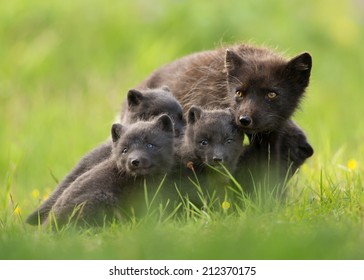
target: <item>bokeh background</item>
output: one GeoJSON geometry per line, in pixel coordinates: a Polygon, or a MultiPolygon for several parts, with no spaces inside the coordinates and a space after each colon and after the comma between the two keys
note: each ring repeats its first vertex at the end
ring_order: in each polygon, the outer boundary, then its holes
{"type": "MultiPolygon", "coordinates": [[[[81,156],[109,136],[110,127],[118,112],[127,90],[134,87],[156,68],[186,54],[241,42],[274,48],[287,57],[292,57],[304,51],[310,52],[313,58],[312,80],[301,107],[294,118],[307,134],[316,152],[304,167],[313,177],[325,170],[335,171],[347,168],[363,171],[364,155],[364,1],[360,0],[252,1],[229,0],[224,1],[164,0],[153,1],[143,0],[124,1],[78,0],[73,1],[13,0],[1,2],[0,12],[0,180],[2,209],[12,207],[24,217],[35,209],[41,199],[55,188],[55,180],[61,180],[81,156]]],[[[2,227],[6,228],[3,218],[2,227]]]]}

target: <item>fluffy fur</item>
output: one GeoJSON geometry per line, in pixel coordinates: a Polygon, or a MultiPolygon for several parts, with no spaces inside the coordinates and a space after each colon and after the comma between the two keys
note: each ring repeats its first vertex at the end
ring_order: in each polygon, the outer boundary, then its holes
{"type": "Polygon", "coordinates": [[[308,86],[312,61],[311,57],[308,53],[304,53],[290,60],[286,59],[269,49],[245,45],[238,45],[223,49],[196,53],[177,60],[160,68],[153,73],[142,83],[138,87],[142,88],[149,87],[153,88],[166,83],[181,104],[185,113],[193,104],[206,108],[236,108],[236,123],[249,132],[263,132],[275,130],[283,122],[290,117],[297,107],[306,87],[308,86]],[[245,116],[251,118],[251,122],[247,124],[239,119],[245,116]],[[277,94],[275,98],[269,99],[268,94],[273,92],[277,94]]]}
{"type": "MultiPolygon", "coordinates": [[[[145,121],[163,113],[168,114],[174,123],[176,137],[182,132],[185,123],[182,117],[182,110],[181,106],[174,96],[171,93],[168,87],[164,86],[160,88],[144,90],[129,90],[121,119],[123,124],[131,124],[141,120],[145,121]]],[[[81,175],[91,169],[98,164],[109,158],[112,152],[112,140],[107,140],[80,159],[76,166],[71,171],[60,183],[50,197],[46,200],[33,212],[27,217],[26,222],[32,225],[36,225],[39,223],[43,223],[56,200],[71,183],[77,179],[81,175]]]]}
{"type": "Polygon", "coordinates": [[[70,222],[76,222],[80,225],[86,224],[101,225],[114,218],[120,218],[124,209],[128,206],[128,202],[133,200],[133,193],[143,190],[145,179],[147,184],[154,180],[160,181],[173,164],[173,149],[174,135],[173,124],[169,116],[164,114],[153,121],[147,122],[139,122],[126,127],[119,124],[112,125],[112,138],[113,144],[111,157],[80,176],[62,193],[53,206],[52,216],[48,219],[53,223],[62,226],[70,222]]]}
{"type": "Polygon", "coordinates": [[[275,190],[275,193],[279,196],[283,195],[287,192],[284,186],[284,182],[292,176],[304,162],[308,158],[313,155],[313,150],[311,146],[307,141],[306,135],[302,131],[293,121],[287,121],[285,126],[277,133],[272,132],[268,135],[264,134],[256,134],[252,144],[246,147],[239,159],[237,166],[237,170],[234,175],[243,187],[246,192],[253,192],[264,187],[268,187],[275,190]]]}
{"type": "Polygon", "coordinates": [[[234,121],[234,113],[229,109],[223,109],[207,110],[196,106],[192,106],[187,113],[187,123],[186,132],[180,144],[176,150],[177,162],[178,164],[173,176],[180,185],[180,193],[185,196],[186,194],[197,205],[201,204],[201,200],[197,196],[197,189],[193,186],[188,178],[195,180],[195,174],[204,192],[211,193],[215,192],[221,195],[224,191],[224,186],[229,180],[212,168],[222,169],[221,163],[231,172],[235,170],[238,159],[243,149],[243,144],[244,134],[238,127],[234,121]]]}
{"type": "Polygon", "coordinates": [[[160,115],[162,113],[168,114],[171,118],[174,124],[175,133],[176,137],[182,134],[185,124],[181,105],[173,95],[167,86],[163,86],[159,89],[148,89],[140,91],[135,89],[130,90],[127,95],[126,104],[123,105],[120,119],[122,124],[130,124],[140,120],[144,121],[149,120],[156,116],[160,115]]]}
{"type": "Polygon", "coordinates": [[[220,49],[192,54],[179,59],[158,69],[137,87],[141,88],[153,87],[165,84],[169,86],[176,97],[180,101],[185,113],[193,104],[207,108],[233,108],[235,112],[235,122],[249,137],[251,144],[249,148],[249,153],[260,153],[261,164],[279,165],[282,161],[291,161],[295,167],[300,165],[314,152],[302,130],[289,119],[298,106],[309,83],[312,64],[312,57],[307,53],[303,53],[291,59],[287,59],[272,50],[243,44],[231,46],[226,49],[220,49]],[[295,155],[289,152],[299,150],[295,155]],[[271,158],[276,160],[268,163],[271,158]]]}

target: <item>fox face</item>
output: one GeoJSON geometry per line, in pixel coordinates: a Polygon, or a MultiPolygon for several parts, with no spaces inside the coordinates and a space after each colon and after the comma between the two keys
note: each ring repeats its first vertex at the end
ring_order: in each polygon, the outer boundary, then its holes
{"type": "Polygon", "coordinates": [[[270,53],[265,49],[254,49],[247,53],[227,50],[225,66],[227,75],[227,81],[228,93],[234,101],[234,108],[236,112],[235,119],[236,123],[247,133],[269,132],[278,128],[282,122],[290,118],[293,113],[298,106],[306,88],[308,86],[312,64],[312,58],[308,53],[304,53],[288,61],[274,53],[270,53]]]}
{"type": "Polygon", "coordinates": [[[131,176],[141,176],[161,174],[167,173],[173,164],[173,154],[174,132],[172,120],[168,115],[164,114],[152,121],[146,122],[141,121],[126,127],[120,124],[114,124],[112,127],[113,155],[117,163],[119,169],[124,171],[131,176]]]}
{"type": "Polygon", "coordinates": [[[193,158],[195,159],[193,163],[199,165],[205,165],[220,166],[220,162],[222,164],[230,170],[234,170],[238,159],[243,147],[244,134],[243,133],[234,122],[234,113],[230,110],[204,110],[196,106],[192,106],[187,113],[188,117],[185,139],[187,143],[187,150],[190,150],[193,158]]]}

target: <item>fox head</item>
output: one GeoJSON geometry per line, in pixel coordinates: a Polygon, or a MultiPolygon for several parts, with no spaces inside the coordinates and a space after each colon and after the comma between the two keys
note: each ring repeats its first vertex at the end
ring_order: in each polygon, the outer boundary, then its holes
{"type": "Polygon", "coordinates": [[[244,134],[241,129],[239,129],[234,120],[234,114],[230,109],[220,110],[222,109],[206,110],[196,106],[192,106],[187,113],[187,126],[184,140],[185,144],[184,148],[189,152],[193,164],[202,166],[207,165],[215,166],[219,167],[220,163],[232,171],[235,169],[237,161],[243,149],[243,144],[244,134]]]}
{"type": "Polygon", "coordinates": [[[124,171],[131,176],[141,176],[163,174],[167,173],[173,164],[174,134],[173,122],[168,115],[163,114],[158,117],[150,121],[141,121],[127,126],[119,124],[113,124],[111,131],[113,144],[113,156],[119,169],[124,171]]]}
{"type": "Polygon", "coordinates": [[[299,103],[309,82],[312,65],[312,59],[309,53],[303,53],[287,61],[287,60],[275,53],[267,49],[261,48],[244,48],[239,49],[227,50],[225,60],[225,71],[227,74],[227,86],[228,93],[235,101],[235,121],[245,132],[249,133],[268,132],[277,129],[281,123],[291,117],[299,103]]]}
{"type": "Polygon", "coordinates": [[[178,137],[182,132],[185,125],[185,122],[183,118],[183,114],[181,105],[173,95],[170,90],[167,86],[161,86],[163,87],[152,89],[142,90],[132,89],[128,91],[127,96],[127,110],[125,115],[125,119],[120,122],[125,123],[134,123],[138,121],[147,121],[152,119],[161,114],[166,114],[170,117],[173,122],[174,126],[175,136],[178,137]]]}

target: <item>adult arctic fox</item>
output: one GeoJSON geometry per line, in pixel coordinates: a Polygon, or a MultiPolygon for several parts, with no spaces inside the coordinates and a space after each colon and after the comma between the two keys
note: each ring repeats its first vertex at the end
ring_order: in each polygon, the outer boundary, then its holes
{"type": "Polygon", "coordinates": [[[312,59],[309,53],[302,53],[291,59],[287,59],[271,49],[240,44],[215,50],[200,52],[185,56],[156,70],[140,84],[138,88],[151,88],[166,84],[181,104],[185,114],[192,105],[196,105],[206,108],[232,108],[235,112],[235,121],[248,136],[250,140],[249,154],[259,154],[254,158],[263,160],[262,166],[268,165],[265,161],[274,161],[269,164],[279,166],[279,173],[283,174],[290,171],[285,162],[292,162],[295,167],[300,165],[313,154],[313,150],[301,129],[290,119],[300,102],[309,83],[312,65],[312,59]]]}

